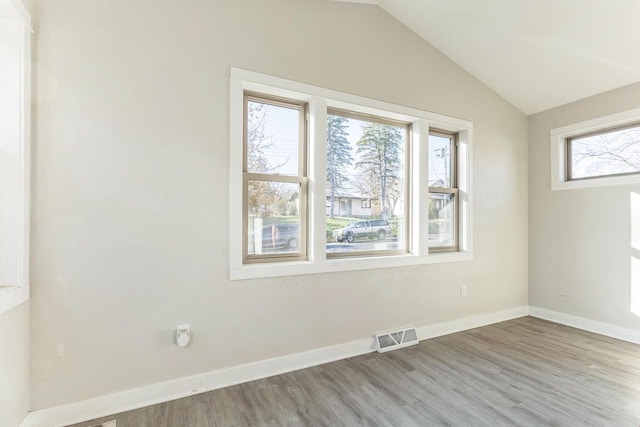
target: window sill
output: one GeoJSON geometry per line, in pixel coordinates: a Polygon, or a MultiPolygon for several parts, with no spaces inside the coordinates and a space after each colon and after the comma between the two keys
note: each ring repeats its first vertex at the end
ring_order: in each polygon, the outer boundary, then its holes
{"type": "Polygon", "coordinates": [[[246,265],[230,268],[230,280],[237,280],[313,274],[349,271],[366,270],[384,268],[399,267],[454,262],[473,261],[473,254],[468,252],[454,252],[452,253],[437,253],[426,256],[410,255],[375,257],[335,259],[318,262],[305,261],[299,262],[283,262],[279,263],[246,265]]]}
{"type": "Polygon", "coordinates": [[[568,181],[561,181],[552,183],[552,191],[563,190],[569,190],[613,186],[635,184],[640,183],[640,175],[630,175],[626,176],[613,176],[578,180],[568,181]]]}
{"type": "Polygon", "coordinates": [[[29,286],[0,286],[0,315],[16,307],[29,299],[29,286]]]}

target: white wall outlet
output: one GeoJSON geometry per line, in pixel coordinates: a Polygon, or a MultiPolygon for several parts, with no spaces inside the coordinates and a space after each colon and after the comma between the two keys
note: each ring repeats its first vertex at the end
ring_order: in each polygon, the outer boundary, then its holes
{"type": "Polygon", "coordinates": [[[176,333],[176,342],[178,346],[183,347],[187,346],[190,341],[190,324],[182,324],[177,326],[176,333]]]}
{"type": "Polygon", "coordinates": [[[467,289],[466,285],[461,285],[460,288],[460,294],[461,298],[465,298],[467,295],[467,289]]]}

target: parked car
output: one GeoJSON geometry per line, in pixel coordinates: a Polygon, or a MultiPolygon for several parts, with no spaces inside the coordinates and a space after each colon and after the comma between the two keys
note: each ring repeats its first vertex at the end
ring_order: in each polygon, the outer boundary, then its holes
{"type": "MultiPolygon", "coordinates": [[[[271,250],[281,248],[296,250],[298,248],[299,240],[299,228],[297,223],[284,223],[280,224],[275,224],[264,226],[262,228],[262,250],[271,250]]],[[[250,252],[255,252],[255,232],[256,231],[249,233],[249,244],[250,252]]]]}
{"type": "Polygon", "coordinates": [[[346,241],[350,243],[359,238],[376,238],[382,240],[391,232],[391,228],[387,220],[379,219],[381,220],[366,220],[350,222],[346,227],[340,229],[334,230],[333,237],[339,242],[346,241]]]}

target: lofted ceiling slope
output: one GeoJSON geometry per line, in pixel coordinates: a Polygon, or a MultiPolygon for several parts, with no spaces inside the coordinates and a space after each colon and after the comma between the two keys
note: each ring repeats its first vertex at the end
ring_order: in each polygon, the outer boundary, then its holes
{"type": "Polygon", "coordinates": [[[640,0],[535,0],[353,0],[349,2],[377,5],[407,26],[525,113],[529,115],[613,89],[640,81],[640,0]]]}

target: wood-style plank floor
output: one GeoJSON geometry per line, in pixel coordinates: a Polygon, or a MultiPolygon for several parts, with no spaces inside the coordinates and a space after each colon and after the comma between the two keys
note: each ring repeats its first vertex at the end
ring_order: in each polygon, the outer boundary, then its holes
{"type": "Polygon", "coordinates": [[[79,424],[74,427],[86,427],[116,418],[118,427],[164,426],[177,427],[250,426],[582,426],[638,427],[640,423],[640,346],[529,317],[517,319],[425,341],[415,346],[382,354],[373,353],[206,393],[79,424]]]}

